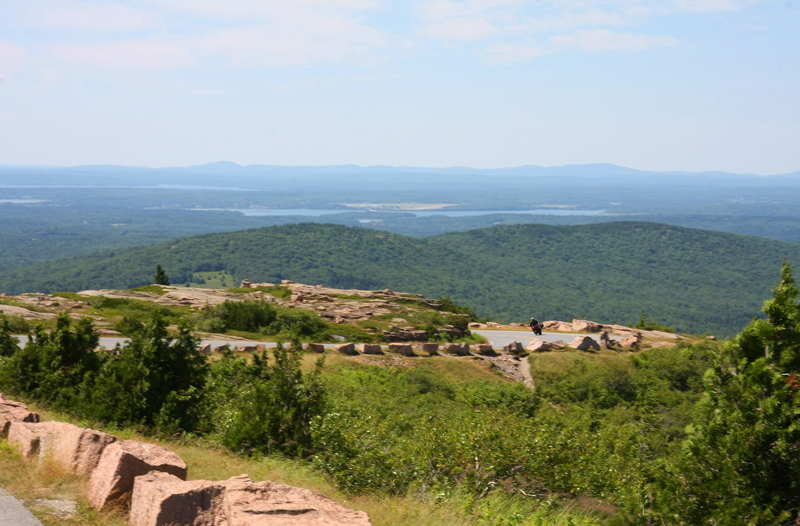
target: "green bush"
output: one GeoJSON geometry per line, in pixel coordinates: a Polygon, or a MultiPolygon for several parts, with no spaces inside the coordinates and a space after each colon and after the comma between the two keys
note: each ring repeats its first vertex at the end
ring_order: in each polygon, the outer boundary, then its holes
{"type": "Polygon", "coordinates": [[[0,318],[0,357],[9,357],[16,353],[17,350],[19,350],[18,341],[12,334],[11,326],[7,320],[3,318],[0,318]]]}
{"type": "Polygon", "coordinates": [[[320,377],[322,358],[312,373],[303,373],[300,369],[303,351],[297,341],[287,350],[280,343],[274,351],[274,364],[269,366],[267,353],[255,354],[253,364],[248,365],[246,360],[234,358],[230,352],[224,354],[222,359],[214,363],[211,368],[208,389],[208,398],[216,402],[208,405],[208,427],[215,430],[222,443],[234,451],[248,453],[254,451],[268,454],[278,452],[290,456],[303,457],[314,448],[310,427],[312,420],[322,413],[325,402],[325,394],[320,377]]]}
{"type": "Polygon", "coordinates": [[[12,315],[8,316],[0,313],[0,323],[7,324],[8,330],[14,334],[27,334],[31,329],[30,323],[21,315],[12,315]]]}
{"type": "Polygon", "coordinates": [[[87,377],[83,387],[84,404],[82,413],[97,420],[119,424],[140,424],[157,427],[166,432],[173,432],[180,429],[190,431],[199,430],[202,400],[208,367],[205,357],[197,349],[198,341],[185,324],[180,327],[178,337],[173,339],[167,331],[165,320],[156,314],[150,323],[134,335],[128,344],[119,346],[105,358],[97,375],[87,377]]]}

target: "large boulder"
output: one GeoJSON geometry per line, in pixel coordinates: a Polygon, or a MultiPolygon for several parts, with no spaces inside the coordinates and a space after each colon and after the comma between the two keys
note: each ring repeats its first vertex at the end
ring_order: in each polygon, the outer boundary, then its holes
{"type": "Polygon", "coordinates": [[[420,349],[424,352],[428,353],[430,357],[438,355],[439,345],[438,343],[420,343],[420,349]]]}
{"type": "Polygon", "coordinates": [[[524,349],[522,343],[517,341],[513,341],[503,347],[504,351],[515,355],[519,355],[524,353],[524,349]]]}
{"type": "Polygon", "coordinates": [[[308,343],[305,350],[321,354],[325,352],[325,348],[323,344],[313,343],[308,343]]]}
{"type": "Polygon", "coordinates": [[[591,321],[585,320],[576,320],[578,319],[572,321],[572,330],[575,332],[585,332],[592,333],[601,331],[602,327],[601,325],[591,321]]]}
{"type": "Polygon", "coordinates": [[[415,356],[413,351],[413,347],[411,344],[395,343],[390,343],[388,347],[389,351],[395,353],[405,356],[411,357],[415,356]]]}
{"type": "Polygon", "coordinates": [[[486,343],[480,344],[475,345],[474,350],[479,354],[485,356],[497,356],[497,354],[494,350],[491,344],[486,343]]]}
{"type": "Polygon", "coordinates": [[[0,440],[7,437],[11,422],[18,422],[35,423],[40,421],[39,415],[28,410],[26,405],[19,402],[12,401],[7,399],[0,393],[0,440]]]}
{"type": "Polygon", "coordinates": [[[123,498],[132,491],[135,477],[146,474],[152,471],[160,471],[172,474],[185,481],[187,473],[186,464],[179,456],[163,447],[151,444],[147,444],[131,440],[122,440],[114,443],[105,448],[98,464],[89,481],[88,495],[90,504],[97,509],[101,509],[108,504],[116,500],[123,498]]]}
{"type": "MultiPolygon", "coordinates": [[[[97,466],[104,450],[109,445],[116,441],[116,436],[86,428],[82,428],[69,424],[54,422],[52,427],[45,432],[40,434],[39,455],[39,462],[52,461],[80,475],[87,475],[92,473],[97,466]]],[[[37,427],[44,424],[32,424],[37,427]]]]}
{"type": "Polygon", "coordinates": [[[470,346],[465,343],[461,344],[455,343],[449,343],[445,345],[444,350],[446,352],[458,356],[470,356],[470,346]]]}
{"type": "Polygon", "coordinates": [[[361,344],[361,349],[360,350],[363,354],[380,355],[384,354],[382,347],[378,344],[361,344]]]}
{"type": "Polygon", "coordinates": [[[629,349],[634,349],[638,348],[643,338],[642,337],[641,333],[635,333],[630,335],[623,339],[621,343],[621,347],[629,349]]]}
{"type": "Polygon", "coordinates": [[[20,454],[25,458],[30,458],[38,454],[40,442],[40,433],[41,429],[38,430],[34,427],[36,424],[17,421],[12,421],[8,428],[7,437],[7,441],[10,446],[16,446],[20,454]]]}
{"type": "Polygon", "coordinates": [[[343,343],[345,344],[335,345],[334,350],[340,353],[347,355],[357,355],[358,353],[353,343],[343,343]]]}
{"type": "Polygon", "coordinates": [[[185,481],[169,473],[154,471],[136,477],[133,486],[129,522],[130,526],[158,526],[177,525],[212,526],[229,524],[225,519],[223,501],[225,493],[225,483],[217,483],[203,480],[185,481]]]}
{"type": "Polygon", "coordinates": [[[228,526],[372,526],[365,512],[351,510],[314,491],[265,481],[256,483],[244,476],[225,481],[226,490],[224,500],[224,510],[228,526]]]}
{"type": "Polygon", "coordinates": [[[584,351],[593,350],[600,350],[600,346],[592,337],[588,336],[578,336],[571,342],[570,346],[578,350],[584,351]]]}
{"type": "Polygon", "coordinates": [[[600,346],[605,349],[609,349],[609,350],[613,349],[616,342],[610,338],[608,332],[604,331],[600,336],[600,346]]]}
{"type": "Polygon", "coordinates": [[[549,342],[549,346],[551,350],[561,350],[567,347],[567,345],[564,341],[560,340],[555,340],[557,341],[549,342]]]}
{"type": "Polygon", "coordinates": [[[550,350],[550,345],[547,341],[538,340],[530,343],[527,347],[527,351],[532,352],[546,352],[550,350]]]}

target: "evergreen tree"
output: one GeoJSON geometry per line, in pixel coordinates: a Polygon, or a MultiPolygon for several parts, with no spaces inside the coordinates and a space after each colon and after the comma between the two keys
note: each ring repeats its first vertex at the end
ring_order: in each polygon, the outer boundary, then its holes
{"type": "Polygon", "coordinates": [[[5,357],[12,356],[18,349],[18,340],[11,334],[11,330],[8,321],[0,317],[0,357],[7,356],[5,357]]]}
{"type": "Polygon", "coordinates": [[[738,337],[722,346],[713,367],[705,373],[705,394],[697,406],[694,424],[688,428],[680,460],[670,468],[663,489],[662,522],[669,524],[759,525],[798,524],[800,504],[800,348],[800,307],[796,301],[800,294],[793,278],[791,266],[784,262],[780,284],[773,290],[774,298],[766,302],[763,309],[769,319],[752,321],[738,337]]]}
{"type": "Polygon", "coordinates": [[[162,267],[160,263],[157,266],[156,272],[154,276],[154,283],[158,285],[170,285],[170,281],[166,273],[162,267]]]}

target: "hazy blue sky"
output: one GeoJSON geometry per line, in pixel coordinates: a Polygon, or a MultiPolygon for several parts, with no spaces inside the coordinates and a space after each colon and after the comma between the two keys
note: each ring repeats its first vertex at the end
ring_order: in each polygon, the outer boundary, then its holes
{"type": "Polygon", "coordinates": [[[404,0],[130,0],[126,1],[0,0],[0,164],[117,164],[165,166],[228,160],[244,164],[335,164],[493,167],[607,162],[643,169],[723,170],[767,174],[800,170],[800,0],[561,0],[404,0]]]}

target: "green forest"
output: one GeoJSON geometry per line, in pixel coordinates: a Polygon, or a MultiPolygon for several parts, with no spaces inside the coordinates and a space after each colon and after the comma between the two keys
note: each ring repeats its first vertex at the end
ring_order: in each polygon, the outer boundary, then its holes
{"type": "Polygon", "coordinates": [[[775,270],[785,258],[792,263],[800,261],[800,245],[746,236],[649,223],[621,222],[574,226],[521,225],[501,226],[423,238],[416,238],[375,230],[327,224],[303,223],[228,233],[209,234],[148,246],[99,252],[0,272],[0,291],[12,294],[110,288],[126,289],[152,283],[152,271],[161,263],[174,284],[195,282],[195,274],[226,271],[238,281],[279,282],[283,279],[342,288],[390,289],[419,293],[431,298],[450,294],[457,302],[472,306],[480,316],[491,316],[500,321],[523,321],[535,315],[538,319],[588,319],[608,323],[634,323],[644,308],[653,319],[687,333],[732,335],[756,313],[761,300],[775,283],[775,270]]]}

